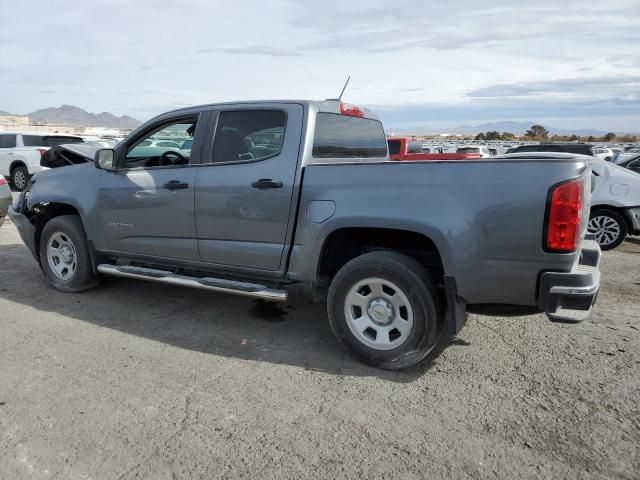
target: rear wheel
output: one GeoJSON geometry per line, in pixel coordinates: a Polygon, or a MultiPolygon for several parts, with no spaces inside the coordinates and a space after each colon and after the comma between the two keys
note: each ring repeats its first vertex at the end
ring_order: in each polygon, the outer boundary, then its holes
{"type": "Polygon", "coordinates": [[[443,322],[444,305],[432,276],[420,263],[405,255],[394,252],[373,252],[356,258],[344,265],[334,278],[329,289],[328,308],[330,325],[340,344],[360,361],[379,368],[396,370],[412,366],[423,360],[437,344],[443,322]]]}
{"type": "Polygon", "coordinates": [[[29,176],[28,169],[23,166],[18,166],[12,170],[11,175],[11,182],[14,187],[17,191],[23,191],[26,187],[28,182],[29,176]]]}
{"type": "Polygon", "coordinates": [[[600,246],[602,250],[609,250],[615,248],[621,244],[628,235],[628,227],[624,218],[616,211],[608,209],[595,209],[591,214],[588,226],[588,232],[595,235],[596,240],[600,246]]]}
{"type": "Polygon", "coordinates": [[[93,271],[85,234],[79,217],[74,215],[64,215],[52,219],[44,226],[40,239],[40,255],[41,265],[48,280],[56,289],[66,292],[80,292],[95,287],[98,282],[98,277],[93,271]]]}

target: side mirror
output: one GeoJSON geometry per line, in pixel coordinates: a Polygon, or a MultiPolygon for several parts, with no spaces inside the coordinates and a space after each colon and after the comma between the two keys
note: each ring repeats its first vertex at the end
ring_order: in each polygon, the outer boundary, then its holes
{"type": "Polygon", "coordinates": [[[113,149],[106,148],[95,151],[94,162],[95,167],[100,169],[112,171],[116,169],[114,162],[115,155],[113,149]]]}

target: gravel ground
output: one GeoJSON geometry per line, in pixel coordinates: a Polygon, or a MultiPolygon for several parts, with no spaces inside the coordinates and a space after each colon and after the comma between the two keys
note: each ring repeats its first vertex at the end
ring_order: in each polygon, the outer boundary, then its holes
{"type": "Polygon", "coordinates": [[[398,373],[380,371],[358,364],[342,353],[332,337],[322,305],[310,303],[303,290],[293,290],[292,302],[284,311],[268,310],[246,299],[123,279],[106,279],[99,289],[73,296],[48,288],[40,271],[9,222],[0,229],[0,479],[267,478],[546,478],[561,479],[640,478],[640,241],[630,241],[603,256],[603,286],[591,320],[578,325],[551,324],[543,315],[505,318],[472,315],[458,338],[425,366],[398,373]]]}

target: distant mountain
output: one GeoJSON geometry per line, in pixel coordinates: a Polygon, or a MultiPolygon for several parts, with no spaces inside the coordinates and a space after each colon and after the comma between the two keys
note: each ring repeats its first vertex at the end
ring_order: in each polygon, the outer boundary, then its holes
{"type": "MultiPolygon", "coordinates": [[[[499,122],[491,122],[478,125],[466,125],[450,128],[444,128],[438,129],[417,127],[413,129],[409,128],[401,129],[404,131],[418,134],[424,132],[434,133],[463,134],[474,135],[479,133],[488,131],[509,132],[519,136],[524,135],[531,126],[540,123],[536,122],[526,122],[503,121],[499,122]]],[[[551,135],[565,135],[592,136],[604,136],[607,132],[594,129],[577,129],[573,130],[557,128],[542,124],[549,131],[551,135]]]]}
{"type": "Polygon", "coordinates": [[[14,116],[11,113],[1,110],[0,111],[0,116],[14,116]]]}
{"type": "Polygon", "coordinates": [[[32,122],[54,124],[66,124],[101,127],[109,127],[129,129],[139,126],[141,122],[129,116],[116,116],[108,112],[104,112],[96,114],[90,113],[78,107],[68,105],[64,105],[58,108],[53,107],[42,109],[26,114],[32,122]]]}

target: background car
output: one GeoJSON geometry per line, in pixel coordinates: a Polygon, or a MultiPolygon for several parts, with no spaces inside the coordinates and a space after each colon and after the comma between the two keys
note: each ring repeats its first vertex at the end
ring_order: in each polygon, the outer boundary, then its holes
{"type": "Polygon", "coordinates": [[[493,156],[489,150],[487,146],[473,145],[465,145],[457,148],[456,153],[476,153],[480,154],[482,158],[488,158],[493,156]]]}
{"type": "Polygon", "coordinates": [[[607,148],[595,148],[594,151],[595,157],[599,159],[607,161],[611,161],[612,157],[614,156],[614,152],[611,149],[607,148]]]}
{"type": "Polygon", "coordinates": [[[83,143],[83,138],[71,135],[64,135],[45,133],[21,133],[1,132],[0,137],[0,174],[10,180],[14,188],[19,191],[24,190],[33,174],[41,171],[40,159],[49,148],[62,144],[83,143]]]}
{"type": "Polygon", "coordinates": [[[593,233],[602,250],[609,250],[615,248],[623,242],[628,235],[640,235],[640,175],[610,162],[596,160],[591,164],[595,182],[595,188],[592,194],[592,203],[588,228],[589,233],[593,233]]]}
{"type": "Polygon", "coordinates": [[[3,223],[8,211],[8,207],[12,204],[12,197],[10,189],[7,181],[4,177],[0,176],[0,227],[3,223]]]}
{"type": "Polygon", "coordinates": [[[517,146],[507,153],[538,153],[543,152],[566,153],[578,154],[592,156],[596,156],[592,145],[581,143],[542,143],[540,144],[534,144],[517,146]]]}
{"type": "Polygon", "coordinates": [[[637,173],[640,173],[640,153],[635,153],[630,155],[628,154],[623,154],[618,157],[616,164],[620,166],[628,169],[637,173]]]}

